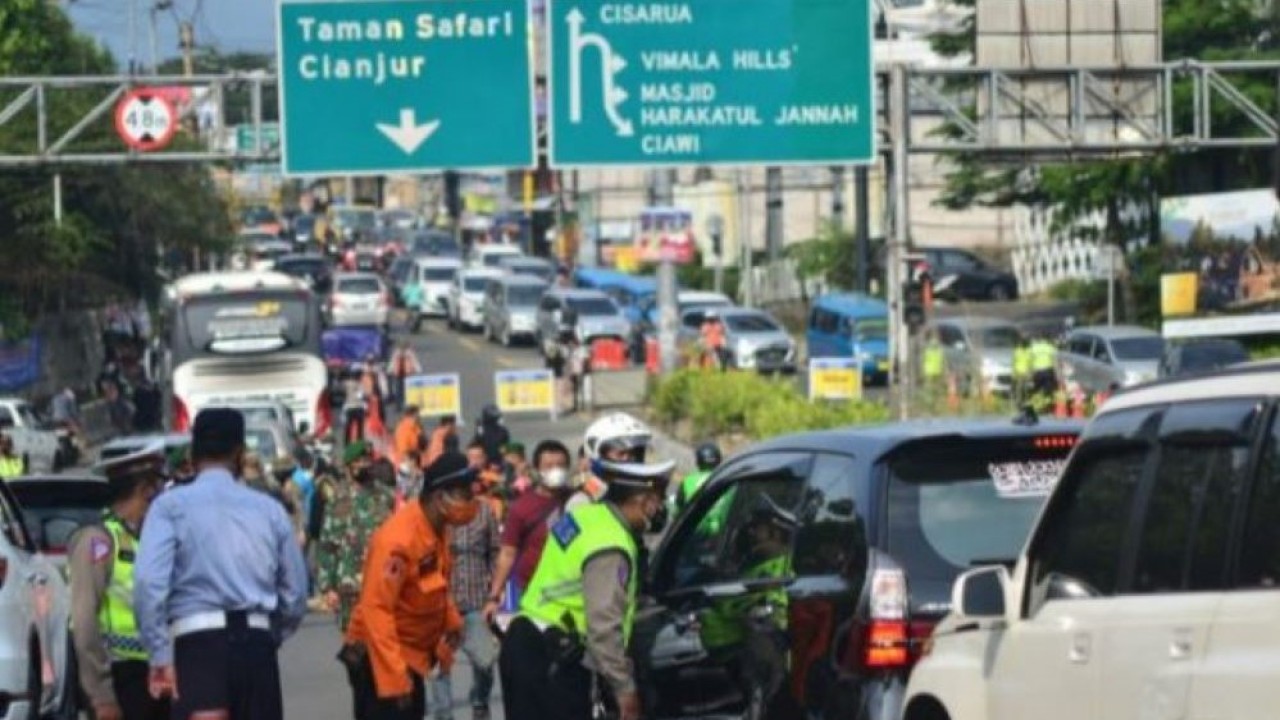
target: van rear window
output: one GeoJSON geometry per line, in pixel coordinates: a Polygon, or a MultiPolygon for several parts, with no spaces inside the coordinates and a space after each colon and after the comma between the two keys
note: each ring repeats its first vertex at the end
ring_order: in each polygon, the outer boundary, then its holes
{"type": "Polygon", "coordinates": [[[1018,556],[1039,511],[1060,474],[1074,441],[1074,436],[1048,435],[1040,439],[1028,437],[984,440],[938,440],[938,444],[918,443],[889,462],[889,487],[887,497],[887,551],[906,569],[914,603],[947,603],[954,577],[973,566],[1013,560],[1018,556]]]}

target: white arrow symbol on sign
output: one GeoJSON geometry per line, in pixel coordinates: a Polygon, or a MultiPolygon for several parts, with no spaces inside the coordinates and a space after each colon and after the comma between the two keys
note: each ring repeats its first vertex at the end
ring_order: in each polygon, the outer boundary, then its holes
{"type": "Polygon", "coordinates": [[[438,120],[425,123],[420,125],[416,123],[415,112],[412,108],[401,108],[400,113],[400,120],[398,125],[379,123],[375,127],[407,154],[412,154],[434,133],[440,124],[438,120]]]}

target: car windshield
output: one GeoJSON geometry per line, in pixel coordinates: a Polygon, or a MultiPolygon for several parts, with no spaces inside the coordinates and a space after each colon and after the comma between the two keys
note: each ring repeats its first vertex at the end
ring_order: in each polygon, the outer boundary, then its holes
{"type": "Polygon", "coordinates": [[[295,230],[305,231],[309,231],[314,228],[316,221],[315,217],[310,215],[303,215],[296,217],[293,221],[293,226],[295,230]]]}
{"type": "Polygon", "coordinates": [[[889,461],[890,483],[887,498],[887,551],[906,569],[914,603],[947,603],[955,576],[971,567],[1016,559],[1042,505],[1064,465],[1072,443],[1062,441],[1062,436],[1052,436],[1052,441],[997,439],[921,442],[889,461]]]}
{"type": "Polygon", "coordinates": [[[267,208],[251,208],[244,213],[243,218],[243,224],[249,226],[260,225],[277,222],[275,213],[271,210],[267,208]]]}
{"type": "Polygon", "coordinates": [[[1119,360],[1148,360],[1152,361],[1159,360],[1163,353],[1164,347],[1164,339],[1155,335],[1151,337],[1136,337],[1111,340],[1111,346],[1115,357],[1119,360]]]}
{"type": "Polygon", "coordinates": [[[496,252],[483,255],[483,265],[490,267],[500,267],[502,259],[516,255],[518,253],[514,252],[496,252]]]}
{"type": "Polygon", "coordinates": [[[725,322],[729,330],[742,333],[755,333],[780,331],[779,326],[766,315],[731,315],[726,318],[725,322]]]}
{"type": "Polygon", "coordinates": [[[446,283],[451,282],[456,274],[456,269],[444,267],[429,267],[422,270],[422,278],[424,282],[441,283],[446,283]]]}
{"type": "Polygon", "coordinates": [[[1182,351],[1182,369],[1187,371],[1200,370],[1210,370],[1233,364],[1247,361],[1250,357],[1244,347],[1234,342],[1216,342],[1212,343],[1190,343],[1182,351]]]}
{"type": "Polygon", "coordinates": [[[292,292],[268,291],[233,295],[215,294],[195,296],[182,307],[183,322],[175,330],[175,362],[180,362],[191,356],[205,353],[230,354],[269,352],[289,347],[300,347],[311,338],[310,327],[311,298],[292,292]]]}
{"type": "Polygon", "coordinates": [[[464,291],[470,293],[479,293],[484,292],[486,286],[489,279],[488,277],[471,276],[464,279],[464,291]]]}
{"type": "Polygon", "coordinates": [[[534,277],[544,281],[550,281],[554,274],[554,269],[548,266],[540,264],[519,264],[509,268],[514,274],[525,276],[534,277]]]}
{"type": "Polygon", "coordinates": [[[343,227],[348,227],[358,229],[372,230],[377,228],[377,217],[373,210],[352,209],[348,208],[335,211],[335,223],[343,227]]]}
{"type": "Polygon", "coordinates": [[[508,305],[514,307],[529,307],[536,306],[540,300],[544,292],[543,287],[527,286],[513,286],[508,289],[507,300],[508,305]]]}
{"type": "Polygon", "coordinates": [[[378,280],[374,278],[346,278],[338,281],[336,288],[336,292],[344,294],[378,294],[382,291],[381,286],[378,280]]]}
{"type": "Polygon", "coordinates": [[[284,422],[284,419],[280,415],[280,411],[273,407],[269,406],[235,406],[231,409],[234,409],[241,413],[247,424],[263,424],[284,422]]]}
{"type": "Polygon", "coordinates": [[[862,319],[855,322],[854,329],[855,336],[857,341],[880,340],[886,340],[888,336],[888,324],[887,319],[874,318],[876,319],[862,319]]]}
{"type": "Polygon", "coordinates": [[[275,270],[295,277],[312,276],[317,276],[322,275],[326,271],[327,267],[324,261],[317,260],[315,261],[306,260],[302,261],[287,261],[279,263],[275,266],[275,270]]]}
{"type": "Polygon", "coordinates": [[[1016,327],[1008,326],[1006,327],[996,327],[985,329],[980,336],[981,347],[987,349],[1011,349],[1016,348],[1021,338],[1021,334],[1016,327]]]}
{"type": "Polygon", "coordinates": [[[23,522],[43,553],[64,554],[75,531],[84,525],[100,521],[109,499],[107,483],[95,480],[71,481],[49,479],[12,483],[10,487],[22,508],[23,522]]]}
{"type": "Polygon", "coordinates": [[[279,455],[274,435],[269,430],[263,429],[248,428],[245,432],[246,448],[264,460],[272,460],[279,455]]]}
{"type": "Polygon", "coordinates": [[[581,317],[599,317],[617,315],[617,309],[614,303],[606,298],[593,298],[571,297],[566,300],[568,304],[581,317]]]}

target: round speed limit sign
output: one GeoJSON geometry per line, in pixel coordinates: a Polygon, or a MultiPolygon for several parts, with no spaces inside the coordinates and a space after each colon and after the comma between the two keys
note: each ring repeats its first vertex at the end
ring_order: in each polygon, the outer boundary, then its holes
{"type": "Polygon", "coordinates": [[[115,121],[117,131],[122,140],[131,148],[141,151],[157,150],[168,144],[175,134],[178,123],[178,115],[173,103],[153,90],[145,88],[139,88],[126,93],[116,106],[115,121]]]}

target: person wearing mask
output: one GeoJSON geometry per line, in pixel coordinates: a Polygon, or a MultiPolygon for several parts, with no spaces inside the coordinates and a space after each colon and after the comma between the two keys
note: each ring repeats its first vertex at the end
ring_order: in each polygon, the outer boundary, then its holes
{"type": "Polygon", "coordinates": [[[593,462],[593,471],[609,485],[603,501],[576,508],[561,517],[551,528],[541,558],[521,602],[519,615],[513,620],[504,637],[500,658],[506,717],[512,720],[591,720],[596,703],[613,704],[618,720],[640,720],[641,708],[634,668],[628,653],[641,570],[636,537],[644,531],[659,531],[666,520],[665,491],[675,463],[616,462],[600,459],[593,462]]]}
{"type": "Polygon", "coordinates": [[[676,498],[676,510],[679,511],[685,507],[722,461],[722,454],[716,443],[708,442],[700,445],[695,452],[696,471],[688,474],[682,480],[676,498]]]}
{"type": "Polygon", "coordinates": [[[479,426],[473,438],[473,442],[478,442],[482,444],[485,450],[486,456],[490,464],[500,465],[502,461],[502,448],[511,441],[510,433],[503,423],[503,418],[501,412],[495,404],[487,404],[482,410],[479,426]]]}
{"type": "Polygon", "coordinates": [[[477,474],[460,453],[446,453],[425,469],[423,491],[418,502],[409,503],[392,515],[372,536],[364,564],[361,594],[345,636],[340,658],[347,667],[355,701],[355,717],[365,720],[422,720],[426,710],[424,678],[439,664],[450,665],[453,652],[461,643],[464,621],[448,592],[453,561],[446,537],[447,530],[469,524],[481,512],[472,488],[477,474]]]}
{"type": "MultiPolygon", "coordinates": [[[[485,620],[484,607],[500,548],[499,520],[486,503],[480,503],[480,511],[468,524],[452,528],[448,536],[453,563],[450,579],[450,594],[464,621],[461,650],[469,659],[473,674],[469,698],[472,720],[488,720],[498,646],[497,641],[485,620]]],[[[450,667],[444,663],[432,684],[431,703],[435,720],[452,720],[453,698],[450,667]]]]}
{"type": "Polygon", "coordinates": [[[167,720],[171,709],[167,698],[152,698],[149,692],[147,656],[139,635],[133,607],[134,562],[141,526],[152,501],[163,487],[164,447],[157,442],[133,454],[108,461],[97,468],[106,476],[110,504],[99,523],[90,524],[77,531],[69,543],[68,568],[70,579],[72,637],[78,663],[80,685],[88,699],[96,720],[167,720]]]}
{"type": "Polygon", "coordinates": [[[199,472],[193,482],[161,494],[151,506],[141,537],[135,569],[134,606],[141,637],[150,661],[149,687],[153,697],[172,697],[176,717],[186,718],[203,713],[228,720],[277,720],[284,717],[277,652],[279,645],[296,631],[307,611],[307,582],[305,562],[282,504],[235,481],[245,457],[245,422],[240,412],[228,409],[206,409],[196,416],[192,432],[192,458],[199,472]]]}
{"type": "Polygon", "coordinates": [[[27,464],[24,458],[18,455],[15,451],[13,440],[8,434],[0,434],[0,480],[8,480],[25,475],[27,468],[27,464]]]}
{"type": "Polygon", "coordinates": [[[520,496],[511,506],[502,528],[501,546],[483,613],[489,622],[493,621],[505,595],[511,593],[515,602],[526,587],[541,556],[549,527],[561,511],[571,490],[569,471],[570,455],[567,447],[555,440],[544,440],[535,447],[533,457],[535,483],[532,490],[520,496]]]}
{"type": "Polygon", "coordinates": [[[362,585],[361,570],[370,537],[392,512],[393,499],[373,476],[370,448],[363,440],[345,446],[343,460],[347,477],[337,487],[324,520],[317,549],[317,587],[327,610],[336,613],[340,630],[346,631],[362,585]]]}

